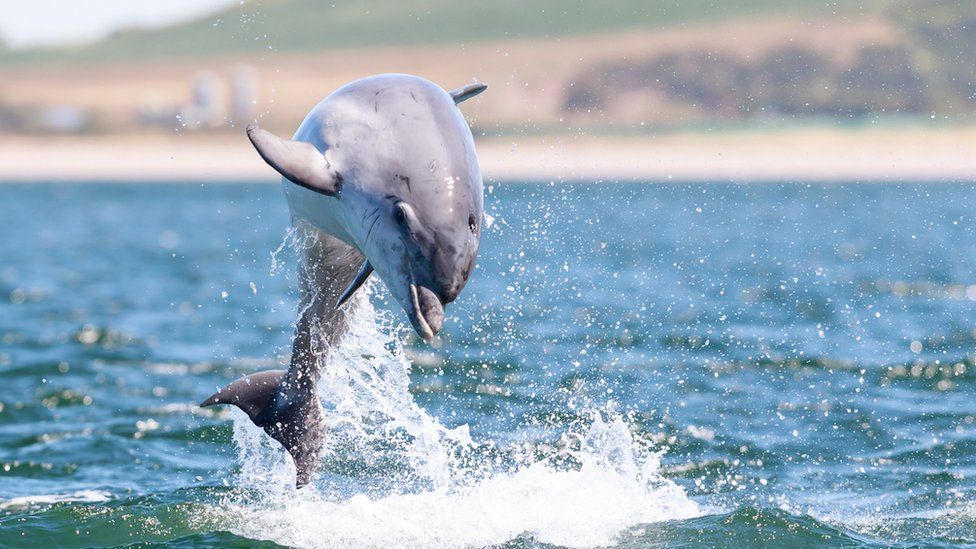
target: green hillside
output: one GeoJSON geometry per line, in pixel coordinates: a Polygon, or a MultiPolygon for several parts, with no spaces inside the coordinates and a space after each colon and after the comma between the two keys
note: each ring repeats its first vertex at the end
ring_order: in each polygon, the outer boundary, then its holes
{"type": "MultiPolygon", "coordinates": [[[[0,63],[13,64],[48,62],[90,62],[151,59],[276,51],[311,51],[337,48],[470,42],[512,38],[553,37],[662,26],[779,14],[837,14],[837,4],[820,0],[739,0],[732,2],[717,0],[616,0],[609,2],[574,0],[495,0],[491,2],[459,2],[451,0],[374,0],[369,2],[305,0],[249,0],[242,5],[198,20],[154,30],[133,30],[119,33],[105,41],[77,48],[18,51],[0,51],[0,63]]],[[[868,0],[842,10],[863,12],[891,2],[868,0]]]]}

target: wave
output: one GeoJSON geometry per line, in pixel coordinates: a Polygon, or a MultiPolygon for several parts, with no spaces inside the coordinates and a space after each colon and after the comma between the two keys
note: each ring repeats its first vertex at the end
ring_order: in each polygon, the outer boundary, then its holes
{"type": "Polygon", "coordinates": [[[619,546],[645,547],[650,545],[685,546],[760,547],[770,546],[789,547],[882,547],[886,544],[850,529],[832,524],[804,514],[795,514],[780,508],[743,507],[730,512],[709,514],[688,520],[632,529],[619,539],[619,546]]]}
{"type": "Polygon", "coordinates": [[[540,542],[573,547],[608,545],[631,526],[699,516],[701,510],[678,485],[660,475],[660,455],[634,436],[624,418],[607,406],[573,411],[583,419],[567,427],[557,443],[540,452],[540,445],[473,441],[465,424],[449,428],[425,412],[415,401],[409,387],[410,364],[396,336],[391,321],[367,304],[352,322],[352,329],[329,364],[321,364],[323,375],[320,387],[330,439],[320,479],[312,486],[299,490],[293,489],[294,470],[282,451],[240,412],[234,412],[234,435],[241,467],[237,491],[223,499],[211,512],[221,527],[241,536],[295,546],[392,546],[437,547],[497,545],[527,535],[540,542]]]}
{"type": "Polygon", "coordinates": [[[5,501],[0,501],[0,510],[6,510],[22,508],[32,508],[45,507],[61,503],[91,503],[106,502],[112,500],[112,495],[108,492],[93,490],[83,490],[65,494],[50,494],[32,495],[16,497],[5,501]]]}

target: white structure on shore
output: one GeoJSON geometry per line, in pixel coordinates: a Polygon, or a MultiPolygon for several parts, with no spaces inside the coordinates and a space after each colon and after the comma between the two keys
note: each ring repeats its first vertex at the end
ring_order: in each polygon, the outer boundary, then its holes
{"type": "Polygon", "coordinates": [[[239,65],[233,72],[231,84],[231,123],[239,125],[245,125],[253,120],[256,108],[257,86],[257,77],[255,69],[248,65],[239,65]]]}
{"type": "Polygon", "coordinates": [[[192,101],[180,109],[179,118],[184,128],[193,129],[216,128],[226,124],[226,110],[220,94],[221,83],[219,77],[209,72],[201,72],[194,78],[192,101]]]}
{"type": "Polygon", "coordinates": [[[162,103],[155,101],[141,105],[136,114],[136,123],[142,126],[170,126],[175,122],[177,131],[192,131],[225,128],[236,125],[241,126],[253,121],[255,115],[258,80],[256,70],[251,65],[238,65],[231,73],[229,82],[214,72],[199,72],[192,81],[190,101],[182,103],[162,103]]]}

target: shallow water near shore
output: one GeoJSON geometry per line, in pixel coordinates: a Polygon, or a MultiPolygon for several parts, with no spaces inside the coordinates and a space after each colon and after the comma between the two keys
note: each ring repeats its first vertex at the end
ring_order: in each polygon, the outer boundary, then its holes
{"type": "Polygon", "coordinates": [[[332,439],[315,485],[295,492],[285,455],[238,411],[195,408],[214,389],[251,372],[279,367],[288,355],[297,296],[286,208],[277,185],[13,184],[0,186],[0,383],[0,546],[109,546],[165,544],[188,546],[621,546],[708,544],[807,546],[951,545],[976,543],[976,222],[976,189],[970,184],[870,185],[669,185],[567,183],[490,185],[485,207],[491,219],[471,282],[449,311],[444,336],[432,346],[415,340],[379,282],[320,388],[332,439]]]}

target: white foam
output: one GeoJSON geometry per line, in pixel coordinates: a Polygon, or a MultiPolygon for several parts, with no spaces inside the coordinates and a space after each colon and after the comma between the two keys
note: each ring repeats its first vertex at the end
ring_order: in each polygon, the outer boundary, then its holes
{"type": "Polygon", "coordinates": [[[207,519],[216,519],[221,527],[250,538],[303,547],[459,547],[501,544],[525,534],[541,542],[576,547],[606,545],[631,526],[700,515],[699,507],[677,485],[659,475],[659,455],[635,441],[621,416],[605,410],[591,410],[587,422],[569,427],[562,440],[539,458],[539,448],[498,447],[491,440],[473,442],[466,426],[448,429],[418,406],[409,391],[409,365],[390,321],[373,309],[366,294],[359,297],[363,304],[338,352],[328,364],[321,364],[320,390],[330,439],[324,460],[333,472],[318,482],[330,487],[294,490],[294,468],[284,451],[240,412],[235,413],[234,435],[241,464],[241,476],[233,481],[244,490],[221,501],[207,519]]]}
{"type": "Polygon", "coordinates": [[[109,501],[111,498],[111,494],[107,492],[91,490],[84,490],[66,494],[48,494],[23,496],[10,499],[0,503],[0,509],[6,509],[24,507],[33,507],[51,505],[59,503],[69,503],[73,502],[88,503],[93,503],[109,501]]]}
{"type": "Polygon", "coordinates": [[[700,510],[677,485],[659,476],[656,455],[640,464],[630,452],[621,453],[623,443],[632,441],[624,423],[617,418],[608,423],[598,420],[584,439],[582,466],[564,471],[543,460],[509,473],[491,475],[468,486],[371,498],[361,494],[336,502],[313,490],[266,491],[261,499],[223,507],[219,514],[223,525],[239,535],[302,547],[477,547],[502,543],[527,534],[540,542],[572,547],[609,545],[623,530],[636,525],[697,516],[700,510]],[[593,442],[610,444],[596,453],[593,442]]]}

